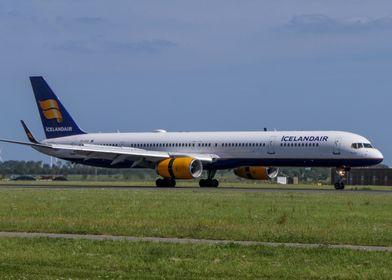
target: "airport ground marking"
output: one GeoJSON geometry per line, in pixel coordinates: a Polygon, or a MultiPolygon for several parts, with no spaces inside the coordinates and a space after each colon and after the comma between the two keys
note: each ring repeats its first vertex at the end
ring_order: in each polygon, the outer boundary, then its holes
{"type": "Polygon", "coordinates": [[[344,249],[356,251],[381,252],[392,252],[392,247],[382,246],[353,245],[345,244],[316,244],[294,243],[263,242],[253,241],[220,240],[204,239],[190,239],[174,238],[152,237],[121,236],[103,235],[62,234],[52,233],[41,233],[19,232],[0,232],[0,238],[40,238],[63,239],[81,240],[104,241],[119,241],[142,242],[162,243],[183,244],[191,244],[195,245],[199,244],[204,245],[229,245],[231,244],[243,246],[255,246],[278,247],[282,247],[304,249],[317,249],[321,248],[330,249],[344,249]]]}

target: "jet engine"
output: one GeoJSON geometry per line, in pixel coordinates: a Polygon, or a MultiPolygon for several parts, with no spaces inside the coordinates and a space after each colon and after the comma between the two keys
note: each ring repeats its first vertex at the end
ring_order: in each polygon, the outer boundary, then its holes
{"type": "Polygon", "coordinates": [[[251,167],[244,167],[238,168],[234,170],[235,175],[242,178],[253,180],[268,180],[276,178],[278,176],[279,170],[278,168],[268,167],[255,166],[251,167]]]}
{"type": "Polygon", "coordinates": [[[190,158],[170,158],[162,161],[157,164],[156,169],[157,174],[165,178],[180,179],[194,179],[199,178],[202,174],[203,170],[203,166],[201,161],[196,159],[190,158]]]}

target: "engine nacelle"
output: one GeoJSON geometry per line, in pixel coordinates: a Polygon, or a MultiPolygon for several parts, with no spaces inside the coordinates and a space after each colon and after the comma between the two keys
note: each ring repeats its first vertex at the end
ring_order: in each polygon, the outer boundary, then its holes
{"type": "Polygon", "coordinates": [[[253,180],[268,180],[276,178],[278,176],[279,170],[278,168],[268,167],[255,166],[251,167],[244,167],[238,168],[234,170],[235,175],[242,178],[253,180]]]}
{"type": "Polygon", "coordinates": [[[203,166],[201,161],[196,159],[190,158],[170,158],[162,161],[157,164],[156,169],[157,174],[165,178],[180,179],[194,179],[199,178],[202,174],[203,170],[203,166]]]}

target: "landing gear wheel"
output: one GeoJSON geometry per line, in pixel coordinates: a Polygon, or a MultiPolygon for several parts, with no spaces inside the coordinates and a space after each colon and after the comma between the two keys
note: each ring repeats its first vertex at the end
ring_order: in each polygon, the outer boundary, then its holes
{"type": "Polygon", "coordinates": [[[338,190],[344,190],[345,186],[345,184],[343,183],[335,183],[335,189],[338,190]]]}
{"type": "Polygon", "coordinates": [[[199,181],[199,186],[203,188],[203,187],[207,187],[207,183],[205,182],[208,180],[202,179],[199,181]]]}
{"type": "Polygon", "coordinates": [[[204,187],[217,188],[219,185],[219,181],[215,179],[212,178],[214,178],[216,174],[216,170],[212,169],[208,170],[208,175],[207,179],[201,179],[199,182],[199,186],[203,188],[204,187]]]}
{"type": "Polygon", "coordinates": [[[163,178],[165,179],[157,179],[156,182],[156,186],[159,187],[164,188],[175,187],[176,185],[176,181],[173,179],[163,178]]]}
{"type": "Polygon", "coordinates": [[[176,185],[176,181],[174,179],[170,179],[169,182],[169,187],[173,187],[173,189],[176,185]]]}
{"type": "Polygon", "coordinates": [[[156,187],[163,187],[163,180],[161,179],[157,179],[156,182],[156,187]]]}
{"type": "Polygon", "coordinates": [[[200,187],[212,187],[217,188],[219,185],[219,181],[215,179],[201,179],[199,183],[200,187]]]}
{"type": "Polygon", "coordinates": [[[219,181],[215,179],[213,179],[212,182],[212,187],[216,188],[219,187],[219,181]]]}

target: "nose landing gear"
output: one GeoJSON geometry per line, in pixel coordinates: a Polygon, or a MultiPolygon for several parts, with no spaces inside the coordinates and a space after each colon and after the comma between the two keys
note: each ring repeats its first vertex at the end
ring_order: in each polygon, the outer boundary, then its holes
{"type": "Polygon", "coordinates": [[[351,170],[351,168],[345,167],[336,168],[337,177],[336,175],[335,179],[335,183],[334,185],[336,190],[344,190],[345,186],[344,181],[344,176],[345,176],[347,172],[351,170]]]}

